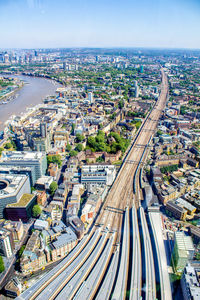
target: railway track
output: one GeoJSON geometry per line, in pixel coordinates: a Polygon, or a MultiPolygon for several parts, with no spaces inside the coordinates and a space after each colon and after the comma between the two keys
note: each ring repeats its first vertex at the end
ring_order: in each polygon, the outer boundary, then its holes
{"type": "MultiPolygon", "coordinates": [[[[156,105],[146,118],[136,136],[113,184],[106,199],[101,212],[97,219],[96,224],[88,237],[84,238],[70,254],[66,258],[60,269],[58,265],[56,270],[48,273],[42,279],[42,284],[38,282],[31,288],[23,293],[18,299],[56,299],[61,299],[60,295],[64,296],[68,295],[69,300],[79,292],[80,287],[86,291],[87,284],[83,282],[89,280],[93,270],[89,263],[93,258],[95,262],[100,260],[105,250],[107,240],[112,237],[112,241],[108,259],[103,260],[106,267],[111,256],[112,260],[108,272],[109,283],[114,283],[113,272],[116,271],[116,264],[119,257],[119,245],[122,244],[122,229],[123,213],[126,209],[125,218],[126,218],[128,207],[131,208],[134,204],[137,209],[140,205],[141,198],[139,184],[139,176],[137,172],[140,168],[144,158],[148,143],[155,131],[161,113],[165,105],[167,88],[167,79],[162,71],[162,84],[160,97],[156,105]],[[136,192],[134,196],[133,184],[134,176],[136,179],[136,192]],[[138,147],[138,145],[144,145],[144,147],[138,147]],[[91,242],[92,238],[96,241],[91,242]],[[89,247],[90,243],[94,246],[89,247]],[[70,256],[70,260],[66,259],[70,256]],[[73,285],[75,287],[72,292],[73,285]]],[[[125,238],[128,249],[124,250],[123,260],[126,264],[126,272],[123,279],[123,291],[119,299],[124,299],[127,282],[127,278],[129,261],[129,237],[128,231],[129,225],[129,218],[125,222],[126,226],[125,230],[126,234],[125,238]]],[[[105,289],[100,289],[97,295],[97,299],[103,293],[108,296],[107,287],[107,283],[104,279],[102,286],[105,289]]],[[[99,276],[102,279],[106,269],[101,265],[99,276]]],[[[140,248],[134,249],[138,253],[140,248]]],[[[98,282],[99,286],[102,283],[98,282]]]]}

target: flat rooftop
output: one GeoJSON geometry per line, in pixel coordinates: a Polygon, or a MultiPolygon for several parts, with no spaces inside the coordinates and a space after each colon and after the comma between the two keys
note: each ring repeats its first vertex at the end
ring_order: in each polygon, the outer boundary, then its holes
{"type": "Polygon", "coordinates": [[[2,154],[1,161],[5,161],[20,160],[37,160],[41,158],[44,154],[43,152],[39,152],[23,151],[3,151],[2,154]]]}
{"type": "Polygon", "coordinates": [[[23,194],[22,196],[17,203],[8,204],[7,207],[26,207],[29,202],[33,199],[34,196],[35,198],[35,195],[29,194],[23,194]]]}

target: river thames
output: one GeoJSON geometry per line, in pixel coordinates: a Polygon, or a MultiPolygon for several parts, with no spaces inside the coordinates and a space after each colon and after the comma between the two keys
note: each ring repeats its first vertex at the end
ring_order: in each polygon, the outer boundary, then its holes
{"type": "MultiPolygon", "coordinates": [[[[35,77],[23,76],[19,75],[21,76],[16,76],[17,77],[24,81],[25,83],[23,87],[19,90],[16,93],[17,97],[13,100],[6,104],[1,104],[0,107],[0,130],[3,130],[5,121],[12,115],[19,115],[24,112],[25,112],[26,108],[26,107],[30,107],[35,105],[41,103],[44,98],[49,95],[55,95],[55,92],[57,88],[62,86],[60,84],[48,79],[35,77]]],[[[15,76],[5,75],[2,76],[9,77],[15,77],[15,76]]]]}

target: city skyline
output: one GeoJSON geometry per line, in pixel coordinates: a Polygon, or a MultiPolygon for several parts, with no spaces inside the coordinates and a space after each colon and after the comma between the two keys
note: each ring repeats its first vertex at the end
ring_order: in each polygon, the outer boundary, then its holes
{"type": "Polygon", "coordinates": [[[1,44],[1,48],[56,48],[79,47],[90,47],[94,48],[109,47],[120,48],[118,47],[137,48],[179,48],[200,49],[200,42],[197,38],[200,25],[200,6],[199,1],[195,0],[190,1],[170,0],[169,1],[157,0],[151,1],[143,0],[139,3],[136,1],[114,1],[95,3],[89,0],[85,1],[66,1],[61,0],[56,2],[43,0],[21,0],[17,1],[10,0],[8,1],[0,0],[0,25],[3,29],[0,34],[1,44]]]}

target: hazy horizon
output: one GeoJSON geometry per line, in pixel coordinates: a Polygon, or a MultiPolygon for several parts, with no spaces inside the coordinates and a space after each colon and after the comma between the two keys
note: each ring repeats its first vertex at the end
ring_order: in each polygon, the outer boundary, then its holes
{"type": "Polygon", "coordinates": [[[140,2],[135,0],[116,1],[112,0],[108,1],[104,0],[96,2],[91,0],[70,0],[66,1],[62,0],[55,1],[51,0],[0,0],[0,25],[2,29],[0,33],[1,49],[11,49],[62,48],[141,48],[176,49],[200,49],[199,29],[200,27],[200,2],[197,0],[140,0],[140,2]]]}

